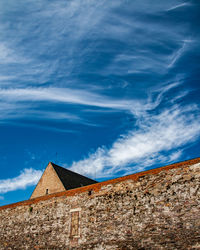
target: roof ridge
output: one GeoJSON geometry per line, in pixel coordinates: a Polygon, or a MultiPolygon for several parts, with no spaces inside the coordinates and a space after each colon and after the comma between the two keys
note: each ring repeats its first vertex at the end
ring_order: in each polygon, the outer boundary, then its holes
{"type": "Polygon", "coordinates": [[[96,182],[97,183],[99,182],[97,181],[92,179],[86,176],[82,175],[78,173],[68,169],[58,165],[52,162],[50,162],[53,167],[57,167],[63,169],[64,171],[68,171],[69,173],[77,175],[81,177],[83,177],[96,182]]]}

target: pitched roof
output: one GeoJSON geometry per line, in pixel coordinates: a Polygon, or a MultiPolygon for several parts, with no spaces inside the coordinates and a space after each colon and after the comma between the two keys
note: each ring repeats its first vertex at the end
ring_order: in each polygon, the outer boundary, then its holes
{"type": "Polygon", "coordinates": [[[85,186],[92,184],[98,183],[98,182],[89,178],[79,174],[72,171],[59,166],[51,162],[52,167],[53,167],[57,174],[59,178],[63,184],[66,190],[73,189],[78,187],[85,186]]]}

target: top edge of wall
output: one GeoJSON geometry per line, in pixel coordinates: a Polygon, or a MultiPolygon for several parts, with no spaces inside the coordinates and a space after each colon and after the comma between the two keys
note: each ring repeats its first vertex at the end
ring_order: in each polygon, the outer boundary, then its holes
{"type": "Polygon", "coordinates": [[[117,178],[97,183],[82,187],[64,191],[52,194],[39,197],[32,199],[19,202],[6,205],[2,206],[0,206],[0,210],[2,210],[10,208],[14,208],[20,206],[29,206],[36,203],[58,197],[65,196],[73,196],[77,194],[83,193],[91,190],[95,192],[98,192],[101,188],[103,186],[120,182],[131,179],[137,181],[139,177],[147,175],[157,174],[163,171],[190,166],[195,164],[200,163],[200,157],[176,163],[148,170],[117,178]]]}

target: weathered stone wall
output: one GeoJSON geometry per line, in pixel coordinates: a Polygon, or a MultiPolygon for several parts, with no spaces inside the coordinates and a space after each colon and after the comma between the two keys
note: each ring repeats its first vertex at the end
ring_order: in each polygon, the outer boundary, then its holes
{"type": "Polygon", "coordinates": [[[200,159],[195,159],[190,161],[137,174],[64,192],[16,204],[0,207],[0,249],[111,249],[200,249],[200,159]]]}

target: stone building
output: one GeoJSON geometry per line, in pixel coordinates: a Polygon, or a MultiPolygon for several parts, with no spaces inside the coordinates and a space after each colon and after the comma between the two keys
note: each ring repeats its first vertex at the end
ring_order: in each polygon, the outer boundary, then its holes
{"type": "Polygon", "coordinates": [[[96,183],[98,182],[74,172],[59,166],[51,162],[50,161],[44,172],[37,185],[30,198],[34,198],[46,195],[76,188],[96,183]]]}
{"type": "MultiPolygon", "coordinates": [[[[148,250],[173,249],[200,249],[200,158],[190,160],[130,175],[86,186],[62,191],[46,195],[35,198],[25,201],[0,207],[0,249],[4,250],[11,249],[49,249],[86,250],[90,249],[99,250],[126,250],[133,249],[138,250],[144,249],[148,250]]],[[[44,194],[45,190],[39,194],[44,194]]]]}

